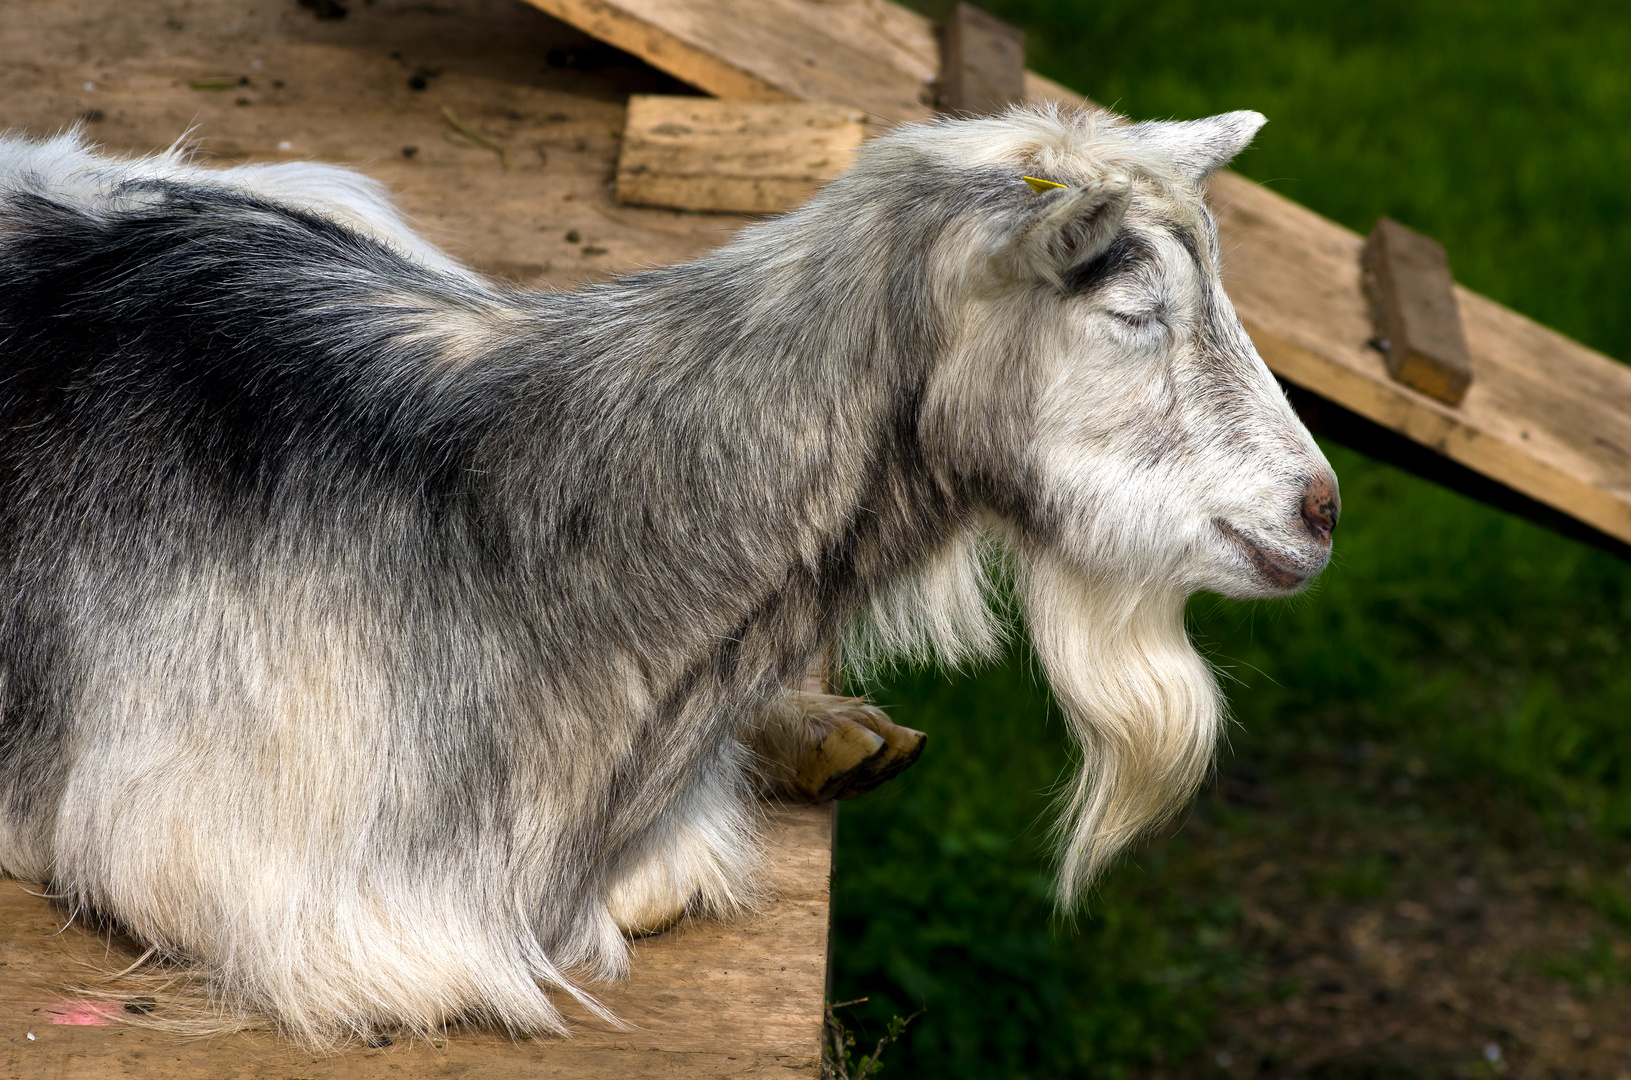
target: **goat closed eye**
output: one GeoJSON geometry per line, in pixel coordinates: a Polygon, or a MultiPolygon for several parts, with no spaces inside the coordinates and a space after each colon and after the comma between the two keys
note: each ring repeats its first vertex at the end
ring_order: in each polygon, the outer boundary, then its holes
{"type": "Polygon", "coordinates": [[[1170,336],[1171,328],[1163,311],[1157,310],[1126,312],[1110,310],[1104,312],[1110,318],[1113,333],[1122,340],[1139,347],[1148,348],[1163,344],[1170,336]]]}

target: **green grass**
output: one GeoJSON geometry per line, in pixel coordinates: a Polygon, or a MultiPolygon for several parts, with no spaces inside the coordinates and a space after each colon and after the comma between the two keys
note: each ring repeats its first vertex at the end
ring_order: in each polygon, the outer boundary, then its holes
{"type": "MultiPolygon", "coordinates": [[[[1631,567],[1340,448],[1327,448],[1343,482],[1344,515],[1333,566],[1309,595],[1281,604],[1239,604],[1201,596],[1190,607],[1195,636],[1226,675],[1235,717],[1224,773],[1268,782],[1282,801],[1267,811],[1208,801],[1179,835],[1151,844],[1108,879],[1084,916],[1063,923],[1052,909],[1047,831],[1051,793],[1073,758],[1038,675],[1023,653],[973,678],[908,672],[880,692],[899,720],[932,733],[925,759],[891,787],[843,807],[836,882],[836,997],[873,996],[856,1018],[873,1026],[925,1003],[929,1010],[885,1060],[898,1076],[1110,1077],[1198,1066],[1220,1003],[1264,982],[1265,956],[1240,932],[1243,898],[1228,854],[1283,845],[1292,819],[1431,828],[1485,845],[1611,845],[1631,835],[1631,567]]],[[[1631,357],[1631,64],[1631,19],[1611,3],[1213,3],[990,0],[989,9],[1030,31],[1032,66],[1135,117],[1189,117],[1249,106],[1272,120],[1239,169],[1360,232],[1385,212],[1444,241],[1459,280],[1619,358],[1631,357]]],[[[1296,872],[1308,896],[1358,902],[1380,895],[1412,858],[1379,848],[1296,872]]],[[[1584,956],[1535,963],[1569,981],[1619,979],[1610,953],[1595,944],[1584,956]]],[[[1578,898],[1611,919],[1631,921],[1625,890],[1600,883],[1578,898]]]]}

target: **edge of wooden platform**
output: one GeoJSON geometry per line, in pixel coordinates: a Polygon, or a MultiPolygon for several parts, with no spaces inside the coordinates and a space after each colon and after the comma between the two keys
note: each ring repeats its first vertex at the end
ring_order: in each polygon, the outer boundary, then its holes
{"type": "Polygon", "coordinates": [[[819,1067],[828,944],[833,813],[829,805],[774,807],[768,812],[766,877],[771,896],[761,910],[732,920],[688,919],[669,932],[636,942],[630,976],[587,988],[630,1025],[621,1031],[593,1019],[558,993],[553,995],[573,1025],[569,1038],[512,1039],[500,1031],[454,1028],[442,1039],[406,1041],[376,1050],[357,1046],[329,1057],[309,1055],[264,1032],[202,1038],[174,1036],[117,1022],[106,1023],[64,987],[94,983],[97,971],[127,963],[130,957],[92,930],[65,924],[61,909],[9,878],[0,883],[0,1051],[5,1076],[164,1076],[168,1080],[196,1080],[274,1076],[330,1080],[382,1080],[393,1075],[441,1076],[478,1075],[485,1080],[519,1080],[544,1075],[570,1080],[598,1077],[815,1077],[819,1067]]]}

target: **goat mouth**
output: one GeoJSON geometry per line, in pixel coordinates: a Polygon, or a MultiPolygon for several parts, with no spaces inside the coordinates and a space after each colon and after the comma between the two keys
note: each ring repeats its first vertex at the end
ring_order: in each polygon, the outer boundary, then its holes
{"type": "Polygon", "coordinates": [[[1306,583],[1314,574],[1285,553],[1277,550],[1249,536],[1222,519],[1216,519],[1215,524],[1221,534],[1235,545],[1246,557],[1260,577],[1273,588],[1288,590],[1294,589],[1306,583]]]}

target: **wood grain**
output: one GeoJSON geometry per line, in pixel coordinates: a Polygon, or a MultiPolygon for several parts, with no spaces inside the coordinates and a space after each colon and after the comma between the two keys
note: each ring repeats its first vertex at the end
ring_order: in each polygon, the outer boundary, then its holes
{"type": "Polygon", "coordinates": [[[539,8],[716,97],[739,100],[832,102],[859,108],[880,122],[910,121],[930,116],[933,86],[940,67],[939,50],[931,21],[887,0],[527,0],[539,8]]]}
{"type": "Polygon", "coordinates": [[[554,49],[594,45],[591,38],[528,7],[504,0],[459,0],[455,3],[354,5],[343,21],[318,21],[295,4],[245,4],[240,0],[194,0],[180,31],[168,28],[164,11],[103,0],[6,2],[0,58],[0,126],[46,137],[93,111],[101,118],[84,125],[88,137],[119,153],[146,153],[168,146],[186,132],[204,161],[323,160],[351,165],[384,183],[422,231],[457,257],[510,282],[564,288],[650,265],[691,260],[730,238],[749,219],[730,215],[699,215],[617,204],[610,191],[629,94],[673,90],[672,80],[639,62],[586,71],[552,69],[543,58],[554,49]],[[444,106],[509,153],[511,168],[449,127],[440,110],[444,106]],[[250,78],[249,85],[225,92],[194,91],[191,80],[218,75],[250,78]],[[409,78],[420,69],[436,72],[423,92],[410,89],[409,78]]]}
{"type": "Polygon", "coordinates": [[[821,186],[846,169],[867,134],[863,114],[849,106],[780,102],[736,102],[686,96],[636,95],[631,96],[617,166],[616,195],[619,202],[671,207],[689,210],[764,213],[788,211],[806,201],[821,186]]]}

